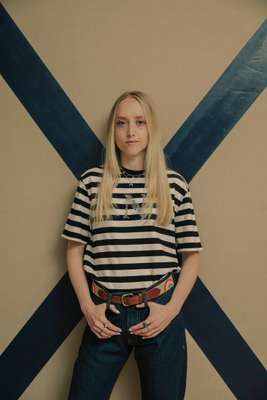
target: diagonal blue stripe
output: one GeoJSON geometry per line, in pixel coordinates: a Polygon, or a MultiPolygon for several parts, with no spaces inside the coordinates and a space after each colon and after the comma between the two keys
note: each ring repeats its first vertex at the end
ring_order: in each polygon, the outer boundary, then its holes
{"type": "MultiPolygon", "coordinates": [[[[203,99],[166,146],[168,157],[173,168],[180,171],[190,181],[204,163],[223,140],[237,122],[266,87],[267,83],[267,21],[266,19],[203,99]]],[[[194,339],[238,399],[259,399],[267,398],[267,380],[266,371],[248,345],[205,287],[199,277],[184,306],[186,327],[194,339]]]]}
{"type": "Polygon", "coordinates": [[[0,71],[3,77],[36,123],[73,173],[77,178],[89,165],[95,165],[99,160],[99,154],[103,151],[103,147],[101,143],[50,72],[38,55],[7,13],[0,3],[0,49],[1,53],[0,62],[0,71]]]}
{"type": "Polygon", "coordinates": [[[203,99],[186,120],[169,142],[165,148],[173,168],[180,171],[189,181],[195,175],[243,115],[267,86],[267,19],[266,19],[220,77],[211,88],[203,99]]]}
{"type": "Polygon", "coordinates": [[[78,302],[67,274],[66,273],[27,322],[17,334],[2,354],[0,360],[1,382],[0,393],[0,397],[5,400],[18,399],[46,363],[78,323],[81,319],[82,315],[78,302]]]}
{"type": "Polygon", "coordinates": [[[223,311],[201,280],[198,278],[184,305],[184,318],[187,329],[203,352],[217,371],[237,399],[246,400],[263,400],[267,398],[267,378],[266,371],[264,367],[257,358],[253,351],[241,336],[237,329],[223,311]]]}
{"type": "MultiPolygon", "coordinates": [[[[0,17],[2,22],[0,28],[0,37],[6,36],[6,44],[0,43],[1,57],[0,66],[4,78],[33,118],[44,132],[52,144],[76,176],[87,167],[98,164],[100,146],[88,126],[88,136],[87,138],[85,123],[80,116],[40,59],[35,53],[2,6],[0,6],[0,17]],[[39,91],[42,92],[47,84],[48,89],[46,99],[53,99],[54,113],[49,114],[61,128],[53,131],[53,123],[46,125],[44,107],[40,101],[35,105],[35,96],[39,95],[34,89],[34,84],[27,83],[29,87],[22,81],[23,72],[28,72],[29,66],[34,72],[34,80],[38,80],[39,91]],[[68,130],[68,136],[65,129],[66,121],[72,121],[73,130],[68,130]],[[84,132],[84,136],[76,137],[79,129],[84,132]],[[58,116],[63,106],[64,112],[58,120],[58,116]],[[89,150],[94,157],[87,158],[89,150]],[[62,105],[58,108],[57,100],[62,105]],[[25,63],[22,59],[30,59],[25,63]],[[14,56],[16,63],[11,61],[14,56]],[[24,71],[19,73],[20,67],[24,71]],[[65,108],[64,98],[67,104],[65,108]],[[25,95],[26,89],[29,93],[25,95]]],[[[8,399],[18,398],[42,367],[80,319],[81,315],[74,292],[66,281],[66,274],[59,283],[10,344],[1,356],[1,375],[6,384],[1,392],[8,399]],[[61,302],[61,298],[68,298],[69,303],[66,308],[61,302]],[[72,311],[66,317],[66,309],[72,311]],[[31,358],[28,354],[31,347],[31,358]],[[42,344],[38,343],[38,337],[42,344]]],[[[248,346],[244,352],[243,340],[231,323],[224,327],[225,333],[232,344],[237,343],[242,354],[237,354],[238,373],[231,374],[232,357],[230,353],[222,351],[220,342],[213,341],[210,347],[210,341],[225,322],[225,315],[199,279],[185,305],[185,316],[187,327],[204,352],[233,392],[239,398],[247,398],[260,399],[265,394],[263,389],[259,395],[255,395],[255,388],[263,387],[266,381],[265,370],[248,346]],[[190,319],[192,314],[202,301],[202,318],[190,319]],[[251,379],[240,383],[239,377],[249,375],[251,379]],[[200,322],[212,329],[198,330],[200,322]],[[210,315],[208,304],[213,306],[210,315]],[[211,316],[214,323],[209,326],[211,316]],[[238,363],[238,359],[243,361],[238,363]]],[[[196,157],[201,160],[202,143],[206,140],[204,134],[199,141],[193,141],[196,157]]],[[[173,163],[178,170],[175,156],[182,147],[178,147],[170,156],[173,163]]],[[[188,178],[198,168],[194,170],[180,168],[188,178]]],[[[192,159],[192,155],[186,152],[185,162],[192,159]]],[[[48,109],[52,110],[51,104],[44,102],[48,109]]],[[[247,60],[240,60],[240,66],[247,60]]],[[[219,108],[215,117],[219,117],[219,108]]],[[[264,68],[266,64],[258,64],[264,68]]],[[[221,101],[222,109],[225,103],[221,101]]],[[[256,41],[261,39],[259,34],[256,41]]],[[[220,118],[217,124],[221,125],[220,118]]]]}

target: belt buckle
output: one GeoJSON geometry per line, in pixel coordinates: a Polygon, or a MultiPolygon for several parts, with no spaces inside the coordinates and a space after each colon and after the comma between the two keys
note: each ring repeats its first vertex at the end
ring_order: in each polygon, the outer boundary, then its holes
{"type": "Polygon", "coordinates": [[[121,297],[121,301],[124,306],[130,306],[130,304],[125,304],[124,301],[124,297],[130,296],[135,294],[133,293],[124,293],[126,294],[122,294],[121,297]]]}

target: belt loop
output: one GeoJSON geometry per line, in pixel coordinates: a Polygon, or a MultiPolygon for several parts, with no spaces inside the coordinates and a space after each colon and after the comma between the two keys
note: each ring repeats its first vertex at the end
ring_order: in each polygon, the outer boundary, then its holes
{"type": "Polygon", "coordinates": [[[178,280],[178,276],[180,271],[174,270],[172,271],[171,272],[171,273],[175,283],[176,284],[178,280]]]}
{"type": "Polygon", "coordinates": [[[110,306],[112,297],[112,293],[108,291],[107,294],[108,294],[108,298],[106,304],[106,311],[109,310],[110,310],[110,306]]]}
{"type": "Polygon", "coordinates": [[[145,290],[141,292],[142,294],[144,305],[145,307],[148,306],[147,299],[147,291],[145,290]]]}

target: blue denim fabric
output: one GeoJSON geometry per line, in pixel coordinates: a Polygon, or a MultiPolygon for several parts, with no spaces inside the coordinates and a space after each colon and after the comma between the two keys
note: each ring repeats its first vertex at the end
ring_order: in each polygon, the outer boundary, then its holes
{"type": "MultiPolygon", "coordinates": [[[[142,400],[183,400],[185,391],[187,370],[187,347],[182,309],[165,329],[156,336],[146,339],[139,335],[130,334],[128,328],[146,319],[149,314],[149,307],[138,308],[134,305],[126,307],[120,304],[115,304],[121,314],[115,314],[110,310],[106,310],[106,317],[114,324],[120,327],[122,331],[120,335],[115,335],[106,339],[101,339],[97,337],[87,323],[84,331],[77,358],[74,364],[72,378],[68,400],[108,400],[110,396],[115,383],[133,348],[139,372],[142,396],[142,400]]],[[[175,286],[151,301],[161,304],[165,304],[170,300],[175,286]]],[[[91,297],[95,304],[99,304],[105,301],[95,295],[90,289],[91,297]]],[[[122,294],[130,291],[116,291],[115,294],[122,294]]]]}

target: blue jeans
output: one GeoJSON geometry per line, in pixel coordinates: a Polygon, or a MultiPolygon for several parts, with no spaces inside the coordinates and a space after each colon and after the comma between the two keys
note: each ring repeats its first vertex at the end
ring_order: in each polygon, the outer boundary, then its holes
{"type": "MultiPolygon", "coordinates": [[[[97,337],[87,323],[85,328],[77,357],[75,361],[68,400],[109,400],[114,385],[133,348],[140,378],[142,400],[183,400],[185,391],[187,368],[187,351],[184,322],[181,310],[164,330],[154,337],[143,339],[141,335],[130,334],[128,328],[146,319],[149,314],[149,307],[137,308],[133,305],[127,307],[120,304],[115,304],[121,314],[115,314],[110,310],[106,310],[106,317],[114,324],[120,327],[122,331],[120,335],[115,335],[106,339],[101,339],[97,337]]],[[[165,305],[170,299],[174,290],[174,285],[167,291],[151,301],[165,305]]],[[[105,301],[95,295],[90,289],[91,297],[95,304],[99,304],[105,301]]],[[[126,291],[117,291],[112,293],[120,294],[130,292],[126,291]]]]}

